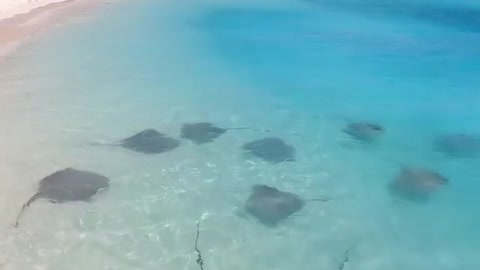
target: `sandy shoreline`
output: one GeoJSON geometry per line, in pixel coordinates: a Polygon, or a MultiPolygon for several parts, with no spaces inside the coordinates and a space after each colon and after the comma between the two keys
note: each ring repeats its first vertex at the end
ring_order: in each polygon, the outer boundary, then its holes
{"type": "Polygon", "coordinates": [[[28,41],[41,31],[62,21],[81,11],[87,10],[99,4],[106,3],[106,1],[84,0],[29,0],[21,5],[17,0],[0,0],[0,57],[6,57],[28,41]]]}
{"type": "Polygon", "coordinates": [[[0,20],[7,19],[19,14],[25,14],[36,8],[51,4],[56,3],[64,2],[66,0],[0,0],[0,20]]]}

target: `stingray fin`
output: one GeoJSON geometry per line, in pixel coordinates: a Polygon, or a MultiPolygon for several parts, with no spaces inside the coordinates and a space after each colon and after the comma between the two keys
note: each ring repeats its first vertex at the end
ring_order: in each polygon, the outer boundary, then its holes
{"type": "Polygon", "coordinates": [[[19,221],[23,213],[28,206],[36,200],[40,198],[41,198],[41,193],[36,193],[23,205],[16,219],[14,227],[18,228],[19,226],[19,221]]]}

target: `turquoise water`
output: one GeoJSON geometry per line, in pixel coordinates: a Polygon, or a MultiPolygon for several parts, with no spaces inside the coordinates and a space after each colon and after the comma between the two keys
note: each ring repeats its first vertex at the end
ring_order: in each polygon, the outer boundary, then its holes
{"type": "Polygon", "coordinates": [[[194,245],[197,221],[202,219],[199,245],[205,262],[204,269],[338,269],[348,248],[350,256],[344,270],[409,269],[477,269],[480,265],[476,250],[480,243],[480,219],[476,207],[478,192],[478,159],[449,158],[433,150],[432,139],[450,132],[480,133],[477,120],[480,116],[479,96],[480,28],[473,3],[456,3],[453,9],[445,2],[429,4],[430,13],[415,5],[385,5],[380,2],[359,5],[354,2],[298,1],[187,1],[183,2],[142,0],[116,3],[82,15],[46,33],[3,64],[2,85],[2,155],[2,217],[0,265],[4,269],[198,269],[194,245]],[[89,147],[89,143],[119,140],[148,127],[177,138],[182,122],[208,121],[223,127],[248,126],[270,130],[297,149],[297,161],[272,165],[242,154],[242,144],[268,135],[252,131],[230,131],[213,143],[199,146],[183,141],[180,148],[160,155],[146,156],[113,147],[89,147]],[[34,192],[37,180],[66,165],[98,172],[111,178],[110,189],[90,203],[54,205],[40,201],[30,207],[19,230],[10,226],[21,204],[34,192]],[[309,198],[350,194],[347,198],[326,203],[308,202],[304,209],[275,228],[267,228],[241,212],[253,184],[264,183],[309,198]],[[424,205],[396,200],[385,188],[399,170],[399,163],[427,167],[446,175],[451,181],[424,205]],[[376,121],[388,130],[378,143],[364,146],[341,133],[347,119],[376,121]]]}

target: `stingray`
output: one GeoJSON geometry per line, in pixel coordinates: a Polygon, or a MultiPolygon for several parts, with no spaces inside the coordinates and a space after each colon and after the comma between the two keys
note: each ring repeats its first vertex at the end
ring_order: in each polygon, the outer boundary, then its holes
{"type": "Polygon", "coordinates": [[[389,185],[390,192],[395,195],[412,201],[423,202],[427,201],[432,194],[442,186],[447,185],[449,181],[446,177],[437,172],[426,169],[420,168],[407,167],[402,169],[395,178],[389,185]]]}
{"type": "Polygon", "coordinates": [[[385,128],[382,126],[378,124],[366,122],[350,122],[343,130],[343,132],[358,140],[366,142],[375,140],[379,137],[385,132],[385,128]]]}
{"type": "Polygon", "coordinates": [[[448,135],[440,137],[435,141],[435,149],[447,155],[452,156],[464,156],[476,154],[480,152],[480,139],[474,136],[465,134],[451,134],[453,135],[448,135]]]}
{"type": "Polygon", "coordinates": [[[104,144],[100,143],[92,144],[95,145],[110,145],[119,146],[129,150],[145,154],[157,154],[167,152],[172,150],[176,148],[180,145],[180,141],[176,139],[169,137],[162,133],[161,133],[154,129],[146,129],[132,136],[115,143],[104,144]]]}
{"type": "Polygon", "coordinates": [[[38,199],[46,199],[53,203],[62,203],[72,201],[83,201],[87,202],[100,190],[107,189],[109,186],[109,179],[102,175],[87,171],[78,170],[71,168],[67,168],[56,172],[42,179],[39,184],[37,191],[23,206],[17,217],[15,227],[18,227],[20,218],[25,209],[32,203],[38,199]]]}
{"type": "Polygon", "coordinates": [[[246,212],[254,217],[261,223],[272,228],[277,225],[282,221],[301,210],[305,204],[306,201],[315,201],[326,202],[331,200],[331,198],[321,198],[305,200],[301,198],[297,195],[292,193],[281,191],[273,187],[268,186],[266,185],[258,184],[253,186],[251,194],[245,204],[245,208],[246,212]]]}
{"type": "Polygon", "coordinates": [[[270,130],[255,129],[247,127],[227,128],[222,128],[218,127],[211,123],[207,122],[198,122],[196,123],[186,123],[182,125],[181,132],[181,137],[185,139],[189,140],[196,144],[201,144],[210,143],[225,133],[229,130],[249,130],[266,132],[270,132],[270,130]]]}
{"type": "Polygon", "coordinates": [[[266,162],[270,163],[275,164],[286,161],[295,161],[295,153],[296,151],[294,147],[286,143],[282,139],[275,137],[269,137],[257,140],[244,144],[242,148],[248,153],[257,157],[261,159],[266,162]]]}

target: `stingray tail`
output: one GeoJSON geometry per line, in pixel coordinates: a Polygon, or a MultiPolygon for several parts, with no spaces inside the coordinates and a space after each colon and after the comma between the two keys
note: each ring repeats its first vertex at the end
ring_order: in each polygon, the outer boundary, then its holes
{"type": "Polygon", "coordinates": [[[344,194],[346,195],[341,195],[333,197],[326,196],[320,197],[309,199],[305,200],[308,201],[323,202],[327,202],[333,200],[341,199],[346,198],[353,196],[352,194],[344,194]]]}
{"type": "Polygon", "coordinates": [[[96,142],[92,142],[87,144],[86,146],[117,146],[122,143],[120,142],[105,142],[100,141],[96,142]]]}
{"type": "Polygon", "coordinates": [[[307,201],[323,202],[327,202],[333,199],[329,197],[320,197],[318,198],[308,199],[307,201]]]}
{"type": "Polygon", "coordinates": [[[40,198],[41,196],[41,194],[40,193],[36,193],[23,205],[16,219],[14,227],[18,228],[19,226],[19,221],[23,213],[28,206],[36,200],[40,198]]]}
{"type": "Polygon", "coordinates": [[[267,129],[259,129],[247,127],[237,127],[235,128],[227,128],[227,130],[249,130],[253,131],[266,132],[271,132],[271,130],[267,129]]]}

